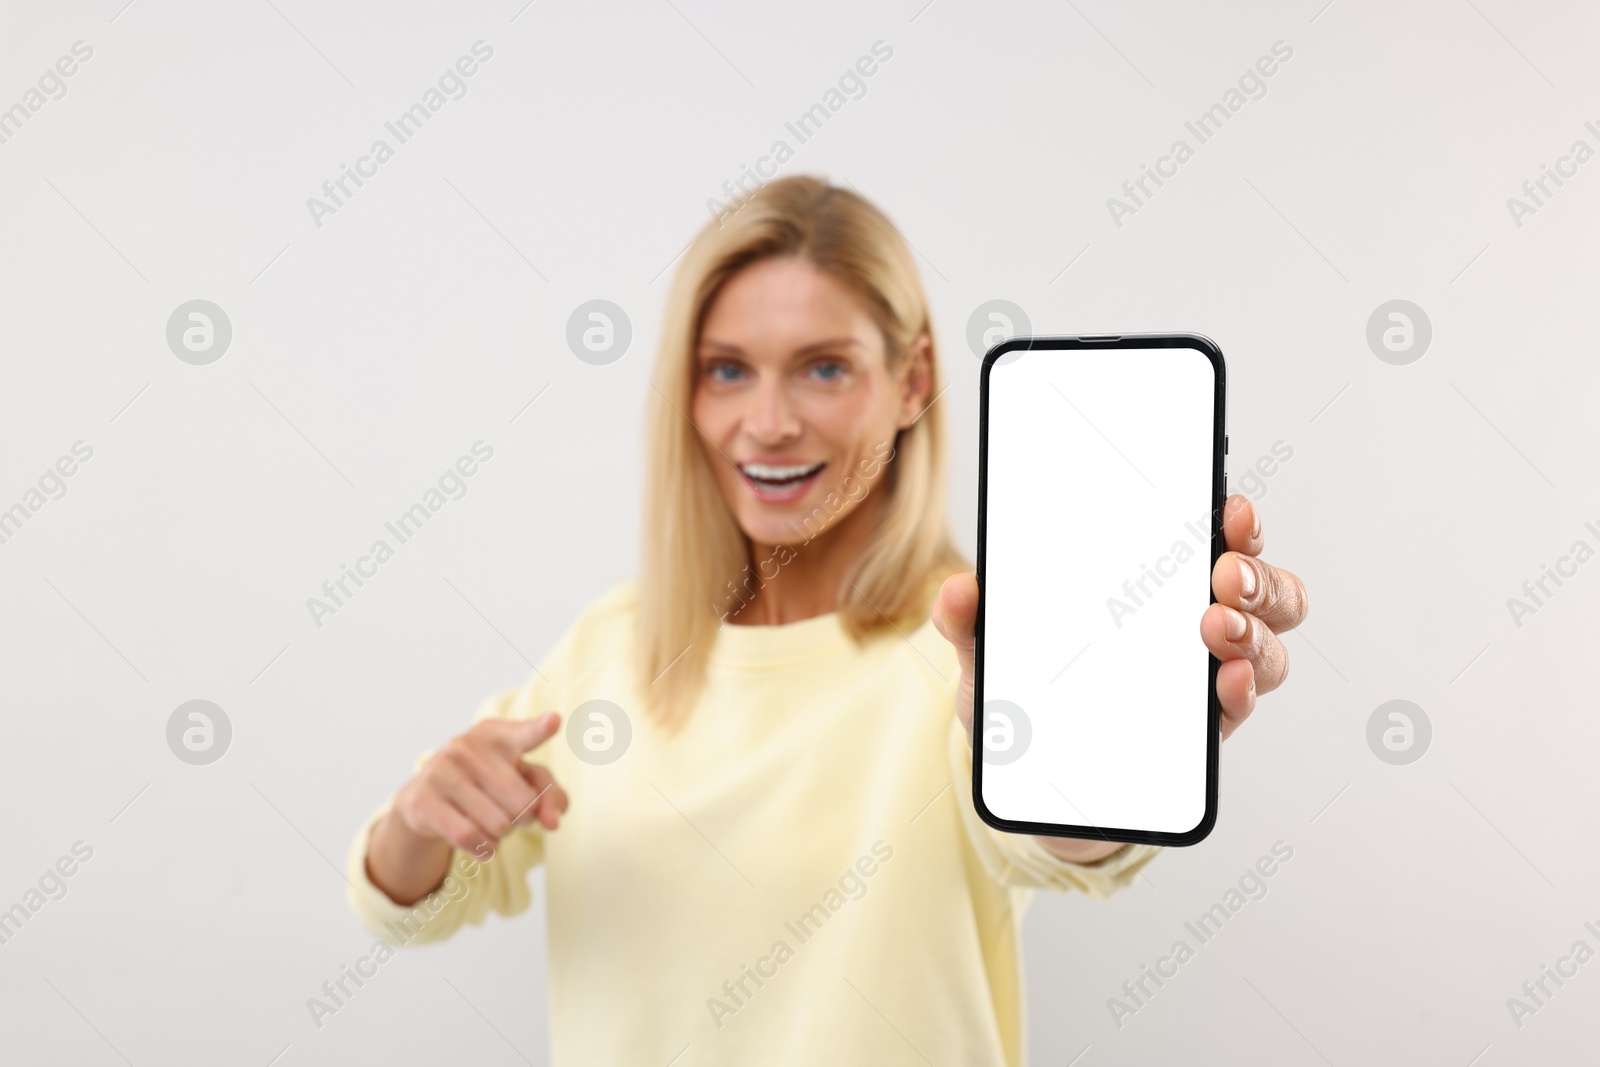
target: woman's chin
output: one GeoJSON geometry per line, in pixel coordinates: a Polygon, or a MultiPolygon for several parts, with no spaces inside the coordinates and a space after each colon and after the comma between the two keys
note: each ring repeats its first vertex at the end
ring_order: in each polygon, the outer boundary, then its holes
{"type": "Polygon", "coordinates": [[[813,486],[813,490],[795,501],[780,504],[745,500],[734,514],[741,530],[754,544],[796,546],[808,543],[832,529],[857,509],[842,494],[832,490],[819,490],[813,486]],[[834,503],[829,507],[830,497],[834,503]]]}
{"type": "MultiPolygon", "coordinates": [[[[737,515],[741,531],[754,543],[771,545],[780,544],[793,545],[807,540],[820,533],[819,516],[813,515],[813,508],[805,499],[785,504],[746,504],[737,515]]],[[[828,515],[824,507],[823,516],[828,515]]]]}
{"type": "Polygon", "coordinates": [[[754,544],[767,545],[787,544],[793,545],[807,539],[810,535],[796,522],[784,522],[771,517],[764,517],[760,520],[741,523],[741,528],[747,538],[754,544]]]}

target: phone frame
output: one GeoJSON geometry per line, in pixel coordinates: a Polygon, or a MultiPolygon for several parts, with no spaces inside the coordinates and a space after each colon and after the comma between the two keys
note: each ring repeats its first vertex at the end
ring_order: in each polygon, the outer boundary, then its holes
{"type": "MultiPolygon", "coordinates": [[[[969,739],[972,744],[972,797],[977,813],[987,825],[1005,832],[1169,846],[1188,846],[1203,840],[1215,826],[1218,798],[1220,704],[1215,688],[1220,661],[1208,654],[1207,687],[1208,730],[1205,811],[1199,823],[1190,830],[1178,832],[1019,821],[1000,818],[985,806],[982,791],[983,753],[979,739],[984,707],[984,643],[990,374],[998,358],[1017,350],[1043,350],[1191,348],[1210,359],[1214,372],[1214,424],[1211,526],[1211,570],[1225,547],[1221,512],[1226,498],[1226,377],[1224,356],[1217,345],[1204,335],[1185,333],[1013,337],[992,347],[983,358],[980,381],[978,518],[976,571],[979,591],[975,628],[973,713],[969,739]]],[[[1213,590],[1209,603],[1216,603],[1213,590]]]]}

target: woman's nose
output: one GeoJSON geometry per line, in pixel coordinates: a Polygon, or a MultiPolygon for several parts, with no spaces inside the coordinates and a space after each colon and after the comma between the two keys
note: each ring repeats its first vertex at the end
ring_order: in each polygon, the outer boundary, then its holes
{"type": "Polygon", "coordinates": [[[747,431],[752,438],[763,443],[771,443],[795,436],[799,431],[799,422],[783,384],[777,381],[770,381],[760,384],[752,400],[753,408],[746,420],[747,431]]]}

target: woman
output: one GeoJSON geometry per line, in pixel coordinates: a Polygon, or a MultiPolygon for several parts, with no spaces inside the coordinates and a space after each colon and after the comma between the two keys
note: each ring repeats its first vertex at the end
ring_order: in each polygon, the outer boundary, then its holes
{"type": "MultiPolygon", "coordinates": [[[[941,375],[924,295],[905,243],[881,213],[852,192],[799,176],[770,183],[732,217],[699,233],[673,282],[655,376],[642,570],[589,605],[525,685],[485,701],[472,727],[433,753],[358,834],[350,852],[351,907],[386,945],[426,941],[529,905],[528,869],[546,865],[551,1036],[557,1064],[900,1063],[1020,1064],[1024,1058],[1019,927],[1030,891],[1038,887],[1104,896],[1131,881],[1156,848],[1003,834],[980,822],[970,802],[973,626],[978,583],[947,535],[941,375]]],[[[1263,542],[1253,506],[1233,496],[1224,514],[1228,551],[1212,572],[1216,603],[1198,621],[1202,640],[1223,663],[1216,679],[1226,737],[1286,675],[1286,653],[1274,634],[1299,623],[1307,607],[1300,580],[1255,558],[1263,542]]]]}

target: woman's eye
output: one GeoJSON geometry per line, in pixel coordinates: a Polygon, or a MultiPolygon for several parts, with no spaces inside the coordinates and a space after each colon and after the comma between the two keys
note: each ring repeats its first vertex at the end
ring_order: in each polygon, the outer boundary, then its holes
{"type": "Polygon", "coordinates": [[[825,361],[813,365],[811,369],[812,374],[823,381],[836,381],[845,373],[845,367],[842,363],[835,361],[825,361]]]}
{"type": "Polygon", "coordinates": [[[714,381],[729,382],[737,380],[742,370],[737,365],[729,363],[719,363],[711,366],[708,370],[708,374],[714,381]]]}

